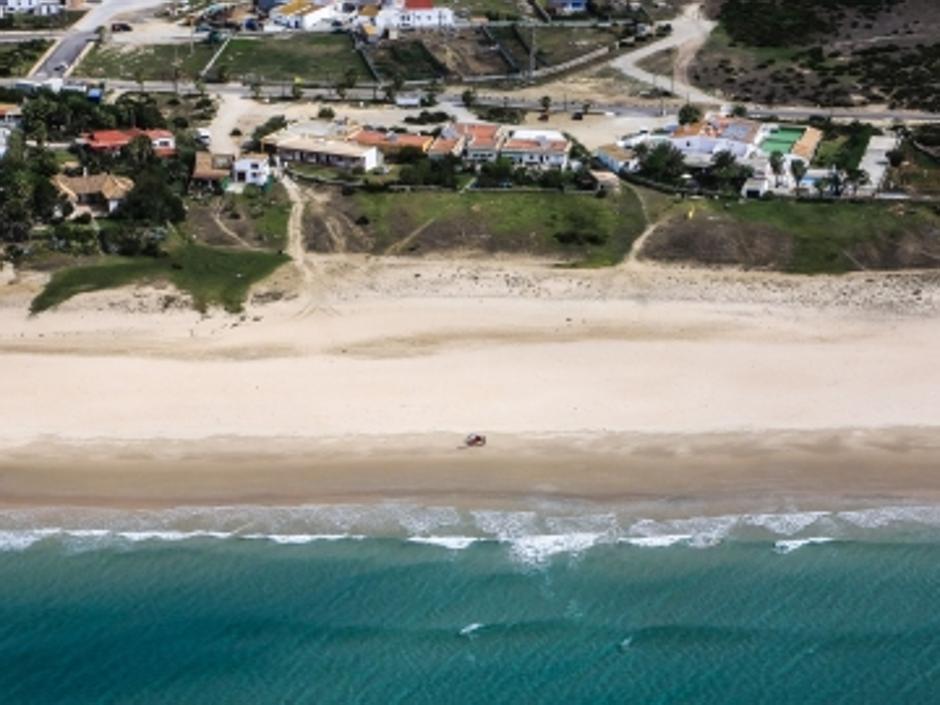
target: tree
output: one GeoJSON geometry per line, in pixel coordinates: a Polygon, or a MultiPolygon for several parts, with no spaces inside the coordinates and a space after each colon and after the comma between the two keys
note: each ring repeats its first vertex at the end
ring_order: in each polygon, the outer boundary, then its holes
{"type": "Polygon", "coordinates": [[[179,222],[185,219],[186,212],[182,201],[169,182],[159,165],[152,165],[140,173],[135,175],[135,184],[118,211],[119,216],[128,220],[143,221],[161,224],[167,222],[179,222]]]}
{"type": "Polygon", "coordinates": [[[437,98],[441,91],[441,85],[437,78],[434,78],[428,86],[425,92],[427,106],[433,106],[437,104],[437,98]]]}
{"type": "Polygon", "coordinates": [[[855,196],[860,188],[870,183],[870,176],[866,170],[857,168],[849,169],[845,177],[845,184],[852,189],[852,196],[855,196]]]}
{"type": "Polygon", "coordinates": [[[904,160],[904,152],[899,149],[893,149],[888,151],[886,155],[888,159],[890,164],[893,168],[897,168],[901,166],[904,160]]]}
{"type": "Polygon", "coordinates": [[[647,152],[641,160],[640,169],[641,174],[655,181],[670,184],[678,182],[685,172],[684,158],[682,152],[667,142],[662,142],[647,152]]]}
{"type": "Polygon", "coordinates": [[[547,114],[549,112],[552,102],[551,96],[545,95],[538,100],[541,106],[543,112],[547,114]]]}
{"type": "Polygon", "coordinates": [[[823,178],[816,179],[813,184],[817,192],[817,196],[821,199],[830,188],[830,181],[828,177],[821,177],[823,178]]]}
{"type": "Polygon", "coordinates": [[[680,108],[678,116],[680,124],[688,124],[697,122],[702,119],[702,113],[701,109],[689,103],[687,103],[680,108]]]}
{"type": "Polygon", "coordinates": [[[256,78],[251,81],[250,88],[252,96],[255,100],[259,100],[261,98],[262,90],[262,84],[260,80],[256,78]]]}
{"type": "Polygon", "coordinates": [[[790,162],[790,170],[794,180],[797,195],[799,196],[802,188],[801,184],[807,172],[807,165],[801,160],[795,159],[790,162]]]}
{"type": "Polygon", "coordinates": [[[343,78],[344,84],[346,85],[347,89],[352,90],[357,85],[358,77],[358,73],[354,68],[350,68],[345,71],[343,78]]]}
{"type": "Polygon", "coordinates": [[[127,161],[128,170],[131,175],[135,174],[147,166],[155,161],[155,157],[151,140],[145,135],[139,135],[131,140],[124,149],[124,155],[127,161]]]}
{"type": "Polygon", "coordinates": [[[746,180],[754,173],[750,166],[739,164],[736,158],[730,151],[724,150],[716,155],[707,174],[702,177],[704,181],[712,181],[711,186],[719,191],[728,192],[738,192],[746,180]]]}
{"type": "Polygon", "coordinates": [[[775,177],[775,187],[780,187],[780,178],[783,173],[785,162],[783,153],[775,150],[770,154],[769,161],[771,169],[775,177]]]}
{"type": "Polygon", "coordinates": [[[743,118],[747,117],[748,113],[746,106],[739,104],[737,104],[732,107],[731,114],[733,117],[743,118]]]}
{"type": "Polygon", "coordinates": [[[301,84],[295,80],[291,86],[291,95],[294,100],[299,100],[303,97],[303,92],[301,84]]]}
{"type": "Polygon", "coordinates": [[[467,88],[469,89],[464,90],[461,96],[462,102],[465,107],[470,108],[475,104],[477,99],[477,95],[476,90],[472,88],[467,88]]]}
{"type": "Polygon", "coordinates": [[[178,96],[180,91],[179,90],[179,82],[181,78],[182,74],[182,70],[180,65],[178,62],[174,62],[171,71],[172,81],[174,89],[174,94],[178,96]]]}
{"type": "Polygon", "coordinates": [[[334,85],[334,90],[336,94],[341,100],[346,98],[347,92],[347,87],[344,81],[341,79],[336,81],[334,85]]]}

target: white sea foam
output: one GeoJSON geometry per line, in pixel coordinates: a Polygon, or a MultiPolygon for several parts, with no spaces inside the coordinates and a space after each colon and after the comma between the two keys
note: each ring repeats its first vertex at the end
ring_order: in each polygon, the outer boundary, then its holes
{"type": "Polygon", "coordinates": [[[788,554],[805,546],[829,543],[836,540],[830,537],[807,537],[809,538],[795,539],[779,540],[775,542],[774,547],[775,552],[783,555],[788,554]]]}
{"type": "Polygon", "coordinates": [[[638,547],[651,548],[661,548],[673,546],[680,543],[686,543],[692,540],[693,536],[689,534],[675,534],[671,535],[660,535],[637,537],[627,537],[621,538],[618,542],[627,544],[638,547]]]}
{"type": "Polygon", "coordinates": [[[564,553],[579,553],[594,546],[604,534],[582,532],[578,533],[527,536],[517,537],[510,540],[512,554],[519,559],[527,563],[537,564],[542,563],[552,556],[564,553]]]}
{"type": "Polygon", "coordinates": [[[462,550],[481,540],[479,537],[456,536],[413,536],[408,538],[409,542],[436,546],[452,550],[462,550]]]}
{"type": "Polygon", "coordinates": [[[459,635],[466,637],[471,637],[474,633],[481,629],[484,625],[480,623],[471,623],[459,630],[459,635]]]}
{"type": "Polygon", "coordinates": [[[16,531],[0,531],[0,551],[22,551],[50,536],[56,533],[56,529],[36,529],[38,530],[16,531]]]}
{"type": "Polygon", "coordinates": [[[752,526],[764,528],[775,534],[789,536],[805,530],[821,519],[828,516],[828,512],[818,512],[801,512],[768,514],[750,514],[742,517],[743,523],[752,526]]]}
{"type": "Polygon", "coordinates": [[[112,534],[121,539],[133,542],[156,541],[176,542],[201,538],[222,539],[232,538],[232,532],[209,531],[153,530],[155,531],[117,531],[112,534]]]}
{"type": "Polygon", "coordinates": [[[236,535],[238,538],[252,540],[266,540],[275,543],[285,545],[301,545],[321,541],[361,540],[366,537],[361,535],[347,534],[243,534],[241,535],[236,535]]]}

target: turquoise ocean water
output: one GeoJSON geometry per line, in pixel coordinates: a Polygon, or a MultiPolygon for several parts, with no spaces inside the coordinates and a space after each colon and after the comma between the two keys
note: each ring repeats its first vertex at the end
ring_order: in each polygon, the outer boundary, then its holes
{"type": "Polygon", "coordinates": [[[940,507],[896,507],[863,511],[748,515],[653,521],[614,511],[459,512],[453,509],[389,505],[378,508],[209,509],[143,513],[7,513],[0,515],[0,702],[4,705],[438,703],[737,703],[743,704],[940,703],[940,507]]]}

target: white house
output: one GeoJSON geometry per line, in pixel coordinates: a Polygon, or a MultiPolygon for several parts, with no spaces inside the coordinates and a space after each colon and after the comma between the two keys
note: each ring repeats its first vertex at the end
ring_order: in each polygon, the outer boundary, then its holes
{"type": "Polygon", "coordinates": [[[235,159],[232,165],[232,178],[234,183],[249,184],[262,187],[267,184],[271,176],[271,168],[268,155],[261,153],[246,153],[235,159]]]}
{"type": "Polygon", "coordinates": [[[360,169],[364,172],[370,172],[382,166],[385,160],[377,147],[361,145],[345,140],[304,135],[293,135],[287,134],[275,140],[269,140],[265,143],[274,147],[278,163],[302,163],[320,165],[345,169],[360,169]]]}
{"type": "Polygon", "coordinates": [[[49,16],[59,14],[64,8],[64,3],[60,0],[0,0],[0,18],[15,14],[29,14],[41,16],[49,16]]]}
{"type": "Polygon", "coordinates": [[[435,7],[434,0],[394,0],[385,6],[375,15],[374,23],[381,30],[406,29],[430,29],[454,26],[454,14],[452,9],[447,7],[435,7]]]}
{"type": "Polygon", "coordinates": [[[636,172],[639,168],[639,159],[634,150],[615,144],[609,144],[597,148],[594,153],[595,158],[611,171],[617,174],[624,172],[636,172]]]}
{"type": "Polygon", "coordinates": [[[310,31],[332,31],[332,22],[343,16],[341,4],[331,0],[291,0],[291,1],[273,8],[270,12],[269,17],[270,21],[276,25],[288,29],[310,31]]]}
{"type": "Polygon", "coordinates": [[[561,132],[554,130],[520,129],[513,131],[500,148],[500,156],[508,159],[518,165],[531,168],[548,169],[564,169],[568,167],[571,143],[561,132]]]}

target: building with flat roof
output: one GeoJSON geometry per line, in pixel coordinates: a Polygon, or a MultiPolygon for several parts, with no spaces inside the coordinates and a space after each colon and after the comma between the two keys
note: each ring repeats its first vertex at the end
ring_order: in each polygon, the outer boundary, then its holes
{"type": "Polygon", "coordinates": [[[500,157],[509,159],[515,164],[529,168],[552,169],[563,169],[568,166],[571,143],[561,132],[554,130],[517,129],[513,131],[500,147],[500,157]]]}

